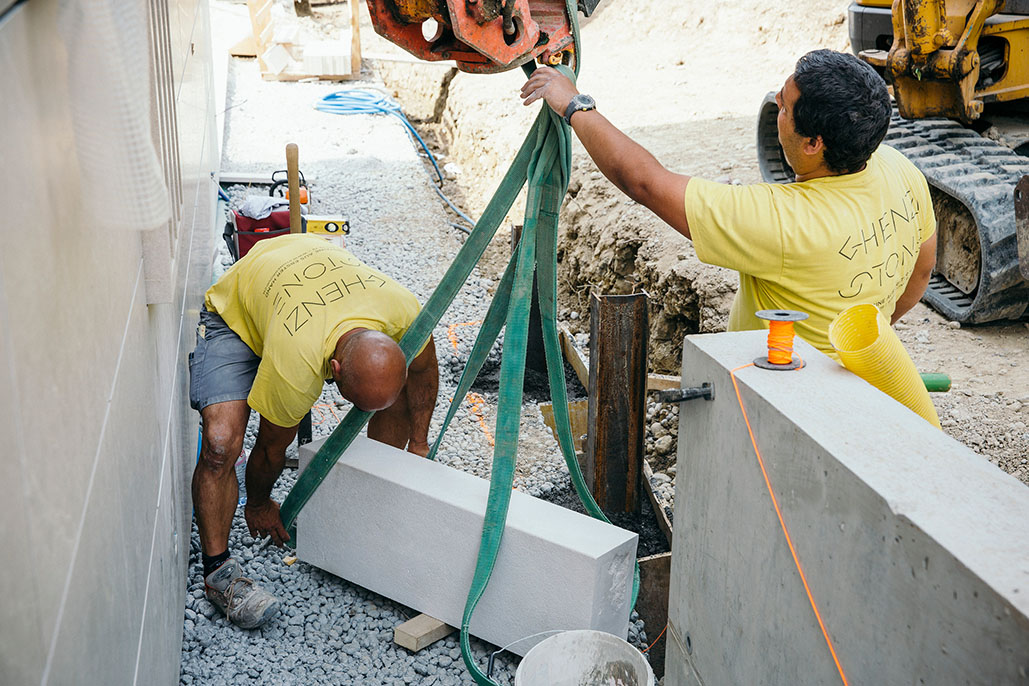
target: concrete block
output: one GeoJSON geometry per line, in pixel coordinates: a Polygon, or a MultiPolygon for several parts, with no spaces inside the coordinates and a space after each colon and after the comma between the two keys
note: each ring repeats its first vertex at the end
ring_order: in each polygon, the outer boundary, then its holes
{"type": "Polygon", "coordinates": [[[394,642],[403,647],[413,652],[417,652],[429,645],[455,632],[456,628],[425,614],[420,614],[394,628],[394,642]]]}
{"type": "MultiPolygon", "coordinates": [[[[485,480],[360,436],[343,455],[298,517],[298,554],[300,559],[454,626],[459,626],[474,571],[489,487],[485,480]]],[[[626,637],[637,535],[519,492],[513,492],[503,541],[490,582],[471,622],[470,633],[500,647],[542,631],[591,628],[626,637]]],[[[305,468],[324,441],[315,441],[300,448],[300,467],[305,468]]],[[[522,655],[546,636],[524,641],[511,648],[522,655]]]]}
{"type": "MultiPolygon", "coordinates": [[[[1026,684],[1029,666],[1029,489],[799,339],[794,345],[808,366],[790,373],[749,367],[736,372],[744,405],[803,569],[850,684],[1026,684]]],[[[786,544],[746,430],[729,372],[765,353],[765,332],[741,332],[687,337],[683,353],[683,386],[714,383],[715,400],[684,403],[680,416],[678,469],[665,684],[820,684],[841,683],[786,544]]]]}

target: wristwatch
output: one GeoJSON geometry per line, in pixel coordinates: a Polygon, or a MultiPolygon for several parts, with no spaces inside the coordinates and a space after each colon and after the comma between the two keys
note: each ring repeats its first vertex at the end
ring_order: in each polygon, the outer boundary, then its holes
{"type": "Polygon", "coordinates": [[[571,100],[566,109],[563,117],[565,122],[570,125],[571,116],[576,112],[595,110],[596,106],[595,100],[590,96],[586,94],[576,94],[571,100]]]}

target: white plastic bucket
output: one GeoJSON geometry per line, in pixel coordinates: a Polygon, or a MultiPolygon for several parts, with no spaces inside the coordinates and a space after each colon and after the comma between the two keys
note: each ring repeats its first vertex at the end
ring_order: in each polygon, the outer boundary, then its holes
{"type": "Polygon", "coordinates": [[[640,651],[625,641],[609,633],[592,630],[576,630],[561,633],[546,639],[535,646],[523,657],[515,676],[515,686],[655,686],[655,678],[649,663],[640,651]]]}

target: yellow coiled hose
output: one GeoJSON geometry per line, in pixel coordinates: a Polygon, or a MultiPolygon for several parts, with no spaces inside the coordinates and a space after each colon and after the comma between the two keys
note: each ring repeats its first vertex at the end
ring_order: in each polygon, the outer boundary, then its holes
{"type": "Polygon", "coordinates": [[[939,429],[940,422],[935,408],[914,364],[903,345],[881,312],[874,305],[864,304],[850,307],[839,314],[829,326],[829,338],[843,365],[849,370],[920,415],[939,429]]]}

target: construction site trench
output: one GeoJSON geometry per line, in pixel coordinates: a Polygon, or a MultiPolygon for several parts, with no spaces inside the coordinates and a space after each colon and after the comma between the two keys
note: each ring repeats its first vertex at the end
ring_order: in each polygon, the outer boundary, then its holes
{"type": "MultiPolygon", "coordinates": [[[[846,2],[823,0],[804,4],[748,0],[723,9],[696,0],[673,5],[608,0],[583,28],[583,67],[579,89],[593,94],[604,114],[676,171],[729,183],[760,182],[754,146],[757,109],[765,92],[778,89],[798,56],[815,47],[847,49],[846,2]]],[[[351,220],[348,248],[371,265],[394,276],[424,302],[463,242],[459,219],[437,197],[427,163],[398,120],[378,115],[336,116],[313,110],[315,101],[340,88],[339,84],[262,82],[253,59],[229,63],[221,169],[258,174],[281,168],[284,143],[299,143],[302,170],[311,179],[312,213],[341,213],[351,220]]],[[[180,680],[184,684],[253,683],[472,684],[462,662],[455,634],[413,654],[393,643],[393,629],[417,612],[300,562],[286,566],[283,552],[249,537],[239,508],[229,544],[239,554],[246,573],[278,595],[285,609],[276,621],[243,637],[203,596],[198,535],[193,532],[180,680]]],[[[736,284],[734,273],[699,262],[688,241],[613,188],[575,142],[573,176],[561,215],[558,315],[583,352],[588,348],[589,293],[647,292],[650,298],[650,372],[678,375],[684,335],[724,331],[736,284]]],[[[520,103],[521,71],[480,77],[459,73],[449,65],[418,63],[373,34],[366,14],[362,24],[368,58],[362,80],[342,87],[368,86],[394,96],[432,149],[445,175],[444,192],[470,217],[481,213],[538,110],[520,103]]],[[[920,303],[894,327],[920,370],[950,373],[954,390],[933,396],[945,431],[1005,471],[1029,485],[1029,324],[1020,321],[961,328],[920,303]]],[[[510,254],[509,232],[503,228],[434,334],[440,362],[440,395],[429,436],[435,438],[493,291],[510,254]]],[[[516,489],[566,505],[574,499],[562,457],[533,397],[524,401],[516,489]]],[[[488,478],[498,395],[487,383],[462,406],[441,447],[440,462],[488,478]]],[[[679,408],[650,402],[647,411],[646,455],[654,472],[651,487],[673,519],[679,408]]],[[[333,387],[327,386],[313,413],[315,438],[329,434],[349,407],[333,387]]],[[[326,5],[298,23],[304,35],[329,36],[351,12],[346,5],[326,5]]],[[[634,615],[628,640],[643,650],[663,628],[646,626],[634,615]]],[[[493,674],[502,683],[512,683],[518,657],[501,653],[493,674]]],[[[232,204],[268,186],[226,186],[232,204]]],[[[214,1],[223,22],[239,21],[238,4],[214,1]]],[[[292,485],[296,471],[287,469],[272,495],[281,502],[292,485]]],[[[496,647],[473,640],[473,651],[482,664],[496,647]]],[[[523,205],[517,202],[506,223],[520,224],[523,205]]],[[[258,422],[252,416],[245,447],[252,448],[258,422]]],[[[649,532],[651,552],[661,550],[660,531],[649,532]]],[[[502,354],[502,339],[490,356],[494,367],[502,354]]],[[[226,252],[216,273],[231,263],[226,252]]]]}

